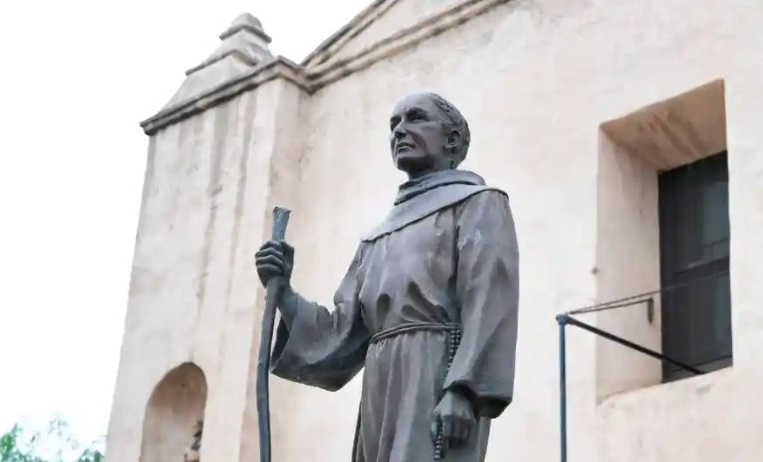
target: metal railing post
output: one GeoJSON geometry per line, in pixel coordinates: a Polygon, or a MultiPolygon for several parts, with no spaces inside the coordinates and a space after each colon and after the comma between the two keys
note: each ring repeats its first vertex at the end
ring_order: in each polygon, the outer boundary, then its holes
{"type": "Polygon", "coordinates": [[[557,320],[559,328],[559,373],[560,395],[560,442],[561,462],[567,462],[567,403],[566,358],[566,333],[567,315],[557,315],[557,320]]]}

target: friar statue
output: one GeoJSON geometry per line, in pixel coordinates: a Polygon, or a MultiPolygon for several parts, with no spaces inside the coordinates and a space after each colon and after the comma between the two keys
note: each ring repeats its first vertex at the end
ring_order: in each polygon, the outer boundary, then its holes
{"type": "MultiPolygon", "coordinates": [[[[466,157],[471,138],[468,123],[454,105],[435,93],[409,95],[397,104],[389,121],[391,154],[396,167],[407,174],[386,217],[362,239],[335,294],[333,310],[305,298],[286,282],[279,298],[280,319],[272,354],[272,373],[284,379],[332,391],[342,388],[365,366],[352,461],[356,462],[423,462],[435,460],[471,462],[484,461],[491,419],[499,417],[513,399],[518,306],[518,246],[508,196],[501,190],[487,186],[479,175],[457,168],[466,157]]],[[[263,285],[273,276],[291,277],[295,249],[284,241],[268,241],[256,253],[256,269],[263,285]]]]}

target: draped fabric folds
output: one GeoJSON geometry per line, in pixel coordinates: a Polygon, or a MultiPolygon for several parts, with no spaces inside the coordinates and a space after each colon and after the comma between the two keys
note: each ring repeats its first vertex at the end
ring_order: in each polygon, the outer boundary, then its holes
{"type": "Polygon", "coordinates": [[[298,296],[298,313],[289,330],[282,321],[278,325],[271,372],[285,379],[333,391],[341,388],[365,367],[353,462],[423,462],[433,460],[434,447],[430,434],[431,413],[446,389],[453,386],[466,387],[474,394],[479,427],[467,445],[449,451],[445,460],[456,462],[484,461],[491,418],[497,418],[513,400],[519,285],[517,236],[507,194],[484,185],[484,181],[474,173],[457,170],[434,174],[402,184],[393,208],[385,220],[362,240],[334,297],[333,310],[298,296]],[[461,340],[451,367],[447,368],[448,330],[415,326],[455,325],[460,326],[461,340]]]}

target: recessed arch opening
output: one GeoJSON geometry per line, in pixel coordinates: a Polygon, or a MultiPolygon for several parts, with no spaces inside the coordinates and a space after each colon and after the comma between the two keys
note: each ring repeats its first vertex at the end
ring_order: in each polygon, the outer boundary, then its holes
{"type": "Polygon", "coordinates": [[[144,418],[140,462],[183,462],[185,458],[199,456],[188,450],[194,445],[199,424],[203,421],[207,395],[207,382],[203,372],[196,364],[184,363],[169,371],[159,382],[154,389],[148,401],[144,418]]]}

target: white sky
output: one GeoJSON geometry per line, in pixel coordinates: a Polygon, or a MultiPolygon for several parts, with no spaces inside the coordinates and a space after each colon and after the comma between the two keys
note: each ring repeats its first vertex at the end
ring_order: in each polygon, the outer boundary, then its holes
{"type": "Polygon", "coordinates": [[[297,62],[371,1],[367,0],[135,0],[123,2],[72,0],[24,1],[0,1],[0,286],[0,434],[18,420],[45,421],[57,414],[69,420],[80,438],[87,441],[106,433],[121,341],[148,141],[137,124],[159,110],[181,84],[185,70],[201,62],[219,45],[219,35],[239,13],[249,12],[257,16],[272,39],[271,50],[297,62]]]}

